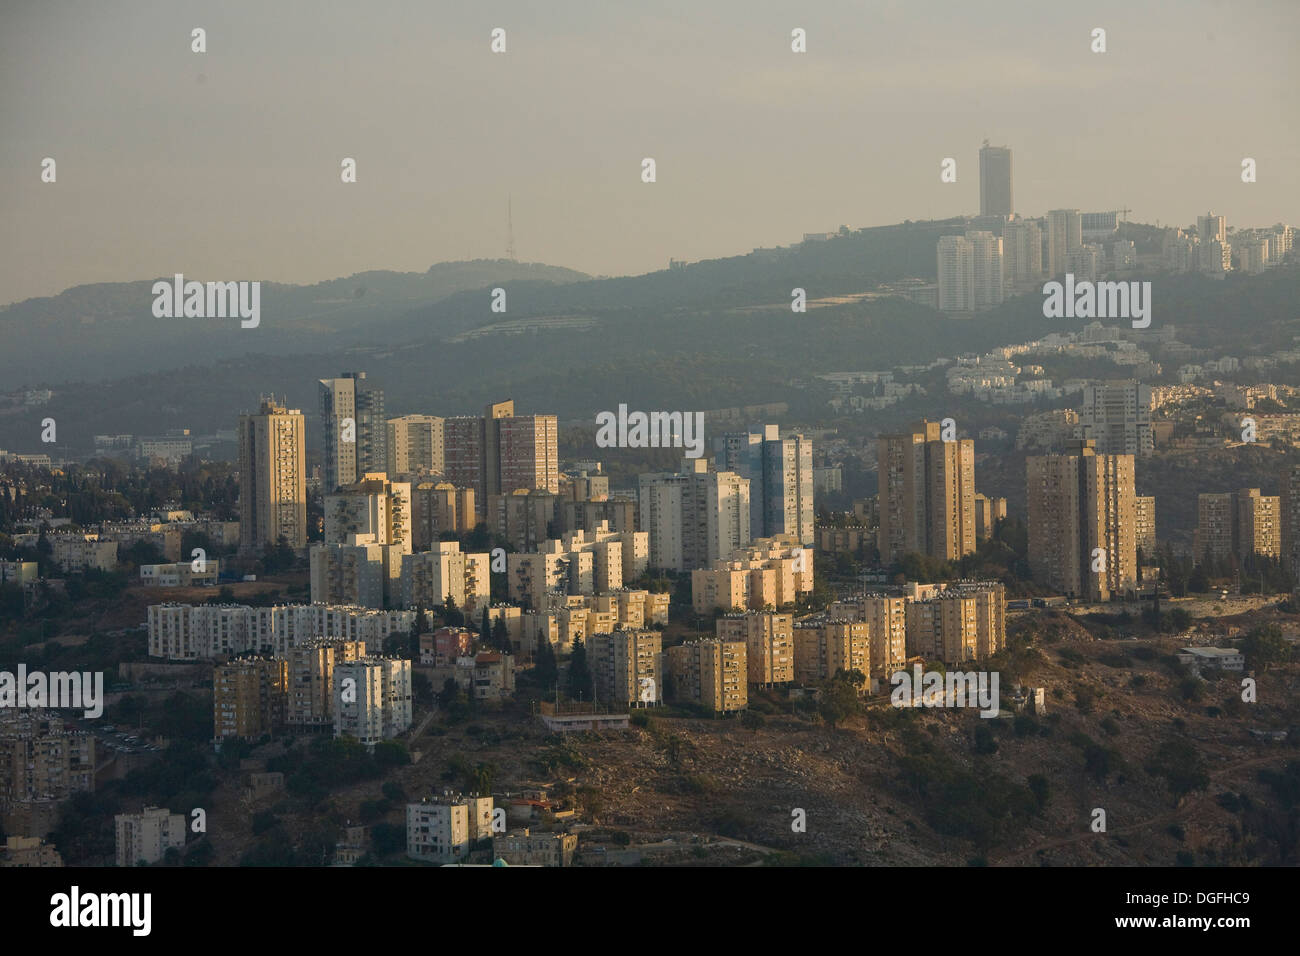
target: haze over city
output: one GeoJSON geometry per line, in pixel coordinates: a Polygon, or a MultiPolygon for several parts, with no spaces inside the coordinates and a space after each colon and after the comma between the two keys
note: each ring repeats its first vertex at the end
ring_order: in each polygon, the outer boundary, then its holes
{"type": "Polygon", "coordinates": [[[1204,206],[1243,226],[1300,220],[1300,191],[1290,174],[1300,160],[1294,114],[1296,4],[1139,6],[1104,2],[1078,8],[1030,3],[965,4],[828,2],[806,9],[766,1],[705,4],[497,3],[459,9],[416,2],[346,3],[8,3],[0,32],[0,214],[7,226],[0,248],[0,303],[53,294],[75,285],[185,274],[307,283],[372,269],[422,271],[438,261],[505,257],[510,197],[518,257],[600,275],[630,274],[797,241],[800,234],[974,213],[978,206],[976,152],[985,137],[1016,151],[1016,212],[1038,216],[1053,208],[1128,209],[1131,221],[1187,226],[1204,206]],[[508,55],[484,56],[494,26],[507,30],[508,55]],[[1258,182],[1242,185],[1235,172],[1244,156],[1258,160],[1258,182]],[[343,187],[338,166],[345,156],[357,159],[357,183],[343,187]],[[207,53],[192,54],[188,35],[196,25],[207,30],[207,53]],[[792,54],[789,35],[796,26],[807,31],[807,54],[792,54]],[[57,185],[38,181],[45,156],[58,160],[57,185]],[[957,158],[957,183],[939,183],[939,162],[957,158]],[[1104,56],[1088,49],[1094,26],[1109,33],[1104,56]],[[642,157],[658,161],[657,182],[639,180],[642,157]]]}

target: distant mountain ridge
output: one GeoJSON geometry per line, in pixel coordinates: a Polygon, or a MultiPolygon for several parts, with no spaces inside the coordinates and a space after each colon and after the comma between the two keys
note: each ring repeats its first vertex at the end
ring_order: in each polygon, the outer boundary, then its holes
{"type": "MultiPolygon", "coordinates": [[[[573,283],[589,277],[567,268],[503,260],[437,263],[421,274],[374,270],[308,285],[295,285],[262,280],[261,307],[265,320],[257,330],[241,330],[238,323],[216,319],[165,319],[152,316],[152,284],[172,277],[117,283],[101,283],[72,287],[56,296],[24,300],[0,309],[0,377],[21,384],[58,384],[71,381],[93,381],[235,357],[250,351],[281,354],[302,350],[304,337],[310,334],[314,348],[344,347],[369,340],[376,325],[457,294],[508,282],[573,283]]],[[[228,280],[229,276],[186,275],[186,280],[228,280]]]]}
{"type": "MultiPolygon", "coordinates": [[[[474,280],[492,279],[417,307],[350,311],[346,295],[401,303],[403,286],[419,287],[419,276],[373,273],[291,290],[316,309],[282,330],[264,298],[262,329],[224,331],[240,350],[232,355],[202,348],[197,330],[186,342],[183,361],[168,368],[147,342],[134,342],[149,370],[110,365],[96,381],[56,384],[53,402],[0,415],[0,449],[39,452],[40,419],[47,414],[58,419],[60,444],[85,452],[94,434],[154,434],[185,426],[200,434],[233,428],[240,410],[254,408],[259,395],[273,392],[307,414],[310,446],[316,419],[315,379],[362,369],[385,390],[388,413],[468,414],[508,397],[523,411],[555,413],[563,420],[590,420],[596,411],[615,408],[706,409],[783,402],[795,421],[826,419],[829,388],[815,379],[821,372],[885,370],[1041,338],[1049,332],[1082,328],[1086,320],[1047,320],[1039,293],[1023,294],[979,315],[955,319],[902,297],[863,298],[791,313],[791,288],[805,288],[810,302],[862,291],[905,277],[934,278],[937,237],[965,231],[966,219],[884,227],[631,277],[553,282],[524,271],[502,279],[511,263],[475,263],[474,280]],[[491,287],[507,290],[506,312],[491,311],[491,287]]],[[[1182,342],[1226,356],[1291,349],[1300,326],[1300,270],[1289,266],[1254,276],[1153,275],[1153,334],[1173,323],[1182,342]]],[[[8,387],[38,383],[45,370],[26,356],[5,352],[8,387]]],[[[1294,365],[1267,374],[1281,383],[1293,377],[1294,365]]],[[[70,341],[83,359],[87,343],[80,335],[70,341]]],[[[952,401],[946,394],[934,394],[936,406],[952,401]]]]}

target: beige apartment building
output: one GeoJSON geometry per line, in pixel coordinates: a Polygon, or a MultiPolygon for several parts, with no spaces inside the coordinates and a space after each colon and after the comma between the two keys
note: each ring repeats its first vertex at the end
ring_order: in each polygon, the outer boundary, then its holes
{"type": "Polygon", "coordinates": [[[906,602],[906,649],[908,656],[922,656],[928,661],[940,661],[950,666],[972,661],[982,661],[1005,647],[1005,587],[998,582],[973,586],[954,585],[935,590],[924,597],[906,602]]]}
{"type": "Polygon", "coordinates": [[[1207,557],[1213,560],[1225,560],[1235,553],[1236,503],[1233,493],[1203,493],[1198,496],[1198,522],[1195,534],[1195,556],[1198,561],[1207,557]]]}
{"type": "Polygon", "coordinates": [[[217,742],[228,738],[253,739],[276,732],[284,725],[289,677],[289,664],[286,660],[244,658],[214,667],[213,679],[214,735],[217,742]]]}
{"type": "Polygon", "coordinates": [[[878,545],[883,562],[892,563],[911,551],[953,561],[976,549],[974,442],[969,439],[942,440],[942,423],[921,420],[911,431],[878,437],[879,509],[878,545]]]}
{"type": "Polygon", "coordinates": [[[1279,558],[1282,554],[1281,535],[1282,527],[1280,498],[1276,496],[1261,496],[1259,488],[1243,488],[1237,492],[1237,523],[1236,552],[1243,561],[1255,554],[1271,558],[1279,558]]]}
{"type": "Polygon", "coordinates": [[[475,529],[477,521],[474,488],[459,488],[449,482],[420,481],[413,484],[411,494],[413,551],[427,551],[445,533],[465,534],[475,529]]]}
{"type": "Polygon", "coordinates": [[[562,867],[571,865],[578,841],[577,834],[561,832],[532,832],[527,828],[493,836],[493,860],[501,860],[511,866],[541,866],[562,867]]]}
{"type": "Polygon", "coordinates": [[[304,429],[304,418],[300,410],[286,408],[273,400],[263,399],[256,414],[241,414],[238,428],[240,483],[240,550],[246,553],[259,551],[267,545],[275,546],[282,537],[292,549],[305,549],[307,540],[304,429]]]}
{"type": "Polygon", "coordinates": [[[329,544],[348,544],[357,536],[365,536],[376,544],[402,546],[409,552],[413,542],[411,486],[409,482],[390,481],[384,472],[367,473],[358,481],[340,487],[335,493],[324,496],[324,543],[329,544]]]}
{"type": "Polygon", "coordinates": [[[716,619],[716,636],[723,641],[745,641],[747,649],[747,679],[750,684],[766,687],[790,682],[795,679],[795,663],[792,614],[761,612],[730,613],[716,619]]]}
{"type": "Polygon", "coordinates": [[[1281,482],[1281,494],[1279,498],[1282,550],[1284,562],[1290,573],[1293,581],[1300,582],[1300,465],[1294,465],[1283,469],[1280,476],[1281,482]]]}
{"type": "Polygon", "coordinates": [[[4,846],[0,846],[0,868],[56,868],[65,866],[55,846],[38,837],[7,836],[4,846]]]}
{"type": "Polygon", "coordinates": [[[544,489],[517,489],[508,493],[489,495],[486,509],[486,523],[490,532],[503,538],[517,551],[533,551],[550,538],[555,538],[559,533],[558,517],[564,498],[559,494],[544,489]]]}
{"type": "Polygon", "coordinates": [[[697,569],[692,572],[692,603],[696,614],[710,614],[718,608],[726,611],[778,609],[797,603],[802,596],[813,591],[814,551],[791,536],[783,535],[772,538],[754,540],[746,547],[733,551],[730,556],[707,569],[697,569]]]}
{"type": "Polygon", "coordinates": [[[456,541],[440,541],[432,544],[429,551],[403,555],[401,578],[401,602],[404,607],[431,607],[443,605],[450,594],[457,607],[468,614],[481,613],[481,609],[490,602],[490,578],[491,558],[489,552],[463,553],[456,541]]]}
{"type": "Polygon", "coordinates": [[[677,699],[720,713],[747,709],[747,669],[746,644],[742,641],[725,641],[714,638],[690,642],[667,648],[667,666],[675,687],[677,699]]]}
{"type": "Polygon", "coordinates": [[[1134,528],[1135,546],[1143,555],[1145,559],[1149,561],[1153,560],[1157,549],[1155,509],[1156,505],[1156,500],[1154,496],[1134,496],[1134,528]]]}
{"type": "MultiPolygon", "coordinates": [[[[545,638],[557,652],[567,653],[578,638],[587,641],[591,635],[611,632],[616,629],[637,630],[668,623],[668,605],[671,595],[640,590],[622,590],[611,593],[591,595],[569,595],[552,592],[546,595],[541,610],[531,609],[522,612],[520,623],[518,651],[530,657],[545,638]]],[[[517,639],[511,632],[512,643],[517,639]]]]}
{"type": "Polygon", "coordinates": [[[806,625],[793,628],[794,678],[801,683],[807,684],[830,679],[839,671],[859,670],[864,676],[870,674],[870,626],[864,621],[830,620],[818,625],[806,625]]]}
{"type": "Polygon", "coordinates": [[[1029,521],[1029,559],[1035,580],[1075,597],[1090,601],[1105,601],[1134,590],[1137,583],[1133,455],[1098,455],[1093,440],[1074,440],[1064,455],[1032,456],[1027,459],[1027,490],[1029,521]]]}
{"type": "Polygon", "coordinates": [[[903,597],[869,596],[860,604],[863,620],[869,625],[870,643],[869,677],[885,680],[906,664],[906,601],[903,597]]]}
{"type": "Polygon", "coordinates": [[[51,557],[63,572],[70,573],[89,569],[110,572],[116,569],[118,560],[118,542],[93,534],[57,534],[46,537],[51,546],[51,557]]]}
{"type": "Polygon", "coordinates": [[[400,580],[393,580],[392,569],[401,566],[401,562],[407,555],[404,549],[377,543],[371,535],[350,535],[347,543],[313,545],[309,552],[311,601],[315,604],[352,605],[380,609],[387,606],[394,587],[400,585],[400,580]]]}
{"type": "Polygon", "coordinates": [[[321,730],[332,727],[334,720],[334,676],[336,665],[357,660],[366,655],[367,647],[365,642],[323,638],[304,642],[293,647],[288,651],[287,668],[288,688],[285,721],[291,727],[321,730]]]}
{"type": "Polygon", "coordinates": [[[1243,561],[1256,554],[1276,559],[1283,555],[1283,539],[1285,520],[1281,496],[1261,496],[1259,488],[1244,488],[1234,493],[1199,494],[1198,499],[1198,523],[1195,536],[1195,553],[1197,560],[1208,557],[1212,560],[1223,561],[1233,557],[1243,561]]]}
{"type": "Polygon", "coordinates": [[[437,416],[414,414],[386,420],[387,446],[386,450],[387,458],[386,465],[388,473],[393,475],[416,474],[441,475],[444,471],[444,420],[437,416]]]}
{"type": "Polygon", "coordinates": [[[975,494],[975,532],[977,541],[981,541],[991,537],[998,521],[1007,518],[1007,502],[1005,497],[990,498],[982,494],[975,494]]]}
{"type": "Polygon", "coordinates": [[[74,793],[95,791],[96,740],[90,733],[70,730],[63,720],[48,711],[6,708],[0,711],[0,824],[7,833],[25,836],[42,836],[56,827],[58,804],[74,793]]]}
{"type": "Polygon", "coordinates": [[[643,630],[618,630],[611,633],[593,633],[586,640],[587,659],[591,671],[597,700],[603,704],[623,707],[659,705],[663,698],[663,658],[662,637],[659,632],[643,630]]]}

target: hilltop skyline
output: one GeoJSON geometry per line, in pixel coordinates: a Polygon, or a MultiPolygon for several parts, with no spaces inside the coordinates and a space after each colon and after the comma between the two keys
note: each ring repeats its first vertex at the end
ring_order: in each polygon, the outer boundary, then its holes
{"type": "Polygon", "coordinates": [[[0,109],[7,118],[0,203],[13,227],[0,264],[0,300],[14,302],[84,284],[181,273],[304,284],[375,269],[423,270],[430,262],[505,257],[509,199],[519,260],[557,264],[593,275],[637,275],[663,268],[670,258],[699,261],[789,242],[803,233],[953,216],[978,210],[978,148],[984,139],[1014,150],[1018,210],[1130,208],[1130,219],[1184,225],[1205,206],[1237,224],[1300,220],[1300,191],[1290,175],[1300,151],[1287,97],[1297,75],[1288,42],[1300,13],[1282,3],[1255,13],[1246,28],[1209,2],[1182,8],[1175,17],[1116,4],[1092,5],[1087,20],[1018,5],[943,13],[898,4],[870,10],[839,2],[808,12],[751,4],[659,13],[572,7],[544,13],[509,3],[483,14],[394,4],[356,23],[345,6],[270,19],[249,4],[220,10],[181,2],[155,17],[109,17],[89,4],[53,10],[22,3],[8,15],[0,47],[0,109]],[[1246,72],[1266,78],[1245,97],[1229,78],[1246,72]],[[491,54],[488,35],[496,25],[508,31],[507,53],[491,54]],[[1239,182],[1243,157],[1259,162],[1258,183],[1239,182]],[[1107,29],[1107,53],[1088,50],[1093,27],[1107,29]],[[957,182],[940,184],[940,161],[957,159],[957,182]],[[190,30],[207,30],[207,53],[190,52],[190,30]],[[357,183],[340,183],[340,162],[357,159],[357,183]],[[807,54],[791,52],[791,29],[807,30],[807,54]],[[656,158],[657,182],[640,182],[642,158],[656,158]],[[39,180],[44,157],[58,161],[57,182],[39,180]],[[1185,122],[1189,103],[1204,122],[1185,122]]]}

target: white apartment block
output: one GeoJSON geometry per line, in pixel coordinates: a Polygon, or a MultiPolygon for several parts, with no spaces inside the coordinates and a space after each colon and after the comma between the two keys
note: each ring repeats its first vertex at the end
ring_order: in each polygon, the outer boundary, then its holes
{"type": "Polygon", "coordinates": [[[394,737],[411,727],[412,717],[411,663],[407,659],[368,657],[353,661],[336,664],[333,673],[334,695],[334,737],[351,736],[371,749],[379,741],[394,737]]]}
{"type": "Polygon", "coordinates": [[[491,837],[494,806],[492,796],[479,797],[450,797],[440,802],[411,803],[407,805],[407,856],[413,859],[442,864],[453,863],[465,858],[473,842],[491,837]]]}
{"type": "Polygon", "coordinates": [[[941,311],[964,312],[986,310],[1001,303],[1004,298],[1004,280],[1003,239],[986,231],[967,231],[964,237],[944,236],[939,239],[937,250],[938,278],[938,304],[941,311]]]}
{"type": "Polygon", "coordinates": [[[186,841],[186,818],[181,814],[172,814],[168,809],[146,808],[139,814],[116,814],[116,862],[118,867],[132,867],[141,862],[152,864],[161,861],[169,848],[183,849],[186,841]]]}
{"type": "Polygon", "coordinates": [[[147,586],[165,587],[216,586],[219,575],[219,561],[215,559],[205,559],[201,570],[195,570],[192,563],[187,561],[169,564],[141,565],[139,569],[140,584],[147,586]]]}
{"type": "Polygon", "coordinates": [[[651,567],[682,571],[705,567],[749,543],[751,535],[750,481],[732,472],[709,472],[706,458],[684,459],[681,471],[676,474],[642,474],[639,478],[641,530],[648,534],[649,563],[651,567]]]}
{"type": "Polygon", "coordinates": [[[65,574],[89,569],[110,572],[116,569],[118,545],[115,540],[103,540],[96,534],[84,535],[51,535],[47,537],[52,547],[51,557],[65,574]]]}
{"type": "Polygon", "coordinates": [[[961,236],[941,236],[938,242],[937,251],[938,281],[938,310],[946,312],[963,312],[974,311],[973,268],[973,247],[969,240],[961,236]]]}
{"type": "Polygon", "coordinates": [[[163,604],[148,607],[149,653],[151,657],[177,661],[196,660],[251,652],[285,658],[291,648],[319,637],[365,642],[368,647],[379,649],[390,634],[408,632],[414,625],[414,611],[381,610],[351,606],[307,605],[280,605],[272,607],[254,607],[239,605],[199,605],[163,604]]]}

